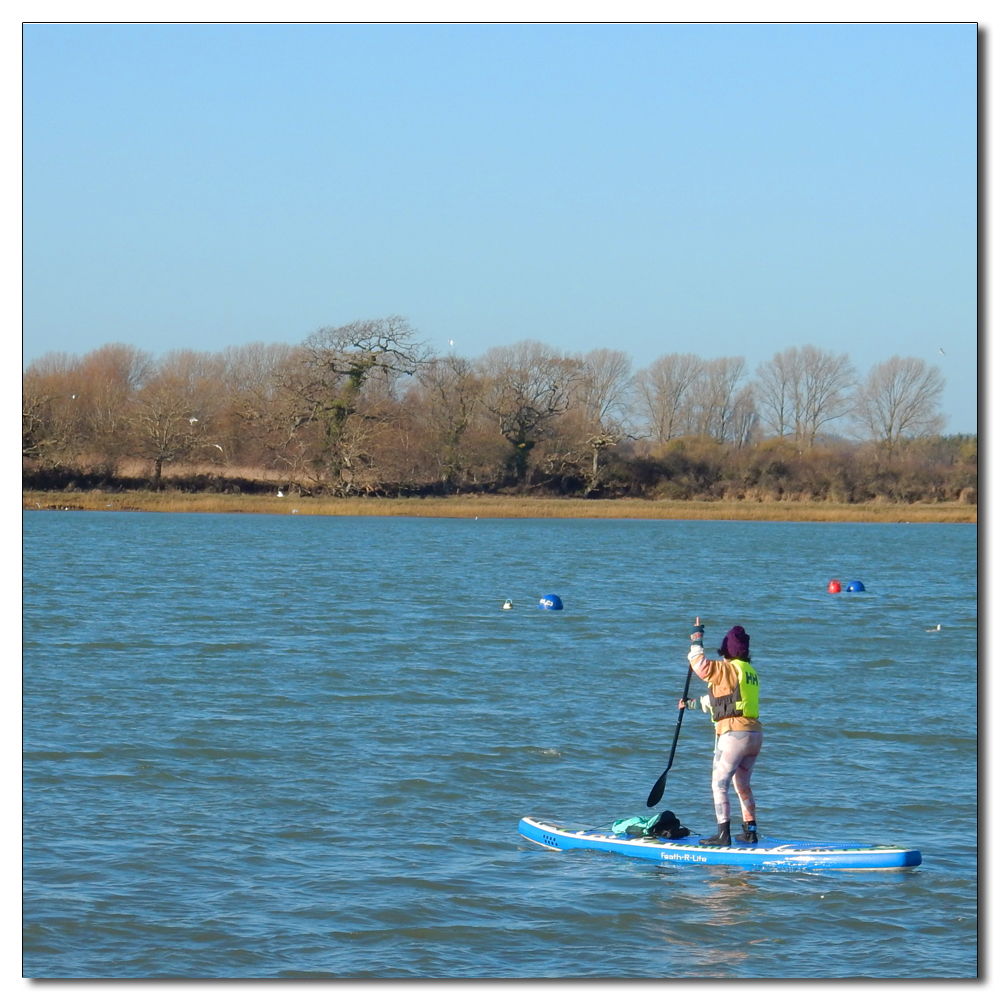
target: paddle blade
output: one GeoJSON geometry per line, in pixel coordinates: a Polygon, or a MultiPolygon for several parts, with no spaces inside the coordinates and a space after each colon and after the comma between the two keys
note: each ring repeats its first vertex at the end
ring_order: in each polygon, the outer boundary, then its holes
{"type": "Polygon", "coordinates": [[[654,785],[647,799],[647,808],[651,808],[657,804],[661,799],[664,793],[667,774],[665,770],[654,785]]]}

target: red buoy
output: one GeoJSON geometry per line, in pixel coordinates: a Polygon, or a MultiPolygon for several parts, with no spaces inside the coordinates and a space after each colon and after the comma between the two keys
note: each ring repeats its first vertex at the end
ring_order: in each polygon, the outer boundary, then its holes
{"type": "Polygon", "coordinates": [[[832,594],[839,593],[841,592],[841,585],[839,580],[834,579],[829,582],[828,588],[828,592],[832,594]]]}

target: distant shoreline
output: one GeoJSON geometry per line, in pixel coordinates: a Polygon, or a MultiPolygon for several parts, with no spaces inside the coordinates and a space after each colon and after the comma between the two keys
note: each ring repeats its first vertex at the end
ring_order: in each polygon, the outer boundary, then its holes
{"type": "Polygon", "coordinates": [[[67,493],[23,491],[23,510],[64,510],[215,513],[249,513],[282,515],[371,516],[411,516],[468,518],[591,518],[835,522],[978,523],[978,505],[957,503],[887,503],[841,504],[818,501],[700,501],[621,499],[592,500],[485,495],[414,498],[354,498],[241,495],[142,491],[115,493],[95,491],[67,493]]]}

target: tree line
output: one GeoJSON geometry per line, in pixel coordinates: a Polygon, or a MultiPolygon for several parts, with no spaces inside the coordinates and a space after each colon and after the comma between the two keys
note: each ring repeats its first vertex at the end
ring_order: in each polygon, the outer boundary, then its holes
{"type": "Polygon", "coordinates": [[[260,480],[306,494],[392,494],[526,489],[580,495],[812,497],[818,499],[958,499],[976,489],[976,437],[941,437],[941,370],[916,357],[893,357],[860,374],[847,355],[810,346],[787,348],[749,373],[744,357],[702,358],[693,353],[666,353],[636,372],[626,351],[608,349],[569,354],[532,340],[491,349],[478,359],[433,354],[404,318],[392,317],[318,329],[298,345],[253,343],[216,352],[173,350],[159,357],[125,344],[107,344],[81,357],[51,353],[29,364],[23,374],[23,454],[26,484],[78,481],[120,486],[124,464],[146,463],[148,486],[185,485],[175,474],[199,466],[215,482],[260,480]]]}

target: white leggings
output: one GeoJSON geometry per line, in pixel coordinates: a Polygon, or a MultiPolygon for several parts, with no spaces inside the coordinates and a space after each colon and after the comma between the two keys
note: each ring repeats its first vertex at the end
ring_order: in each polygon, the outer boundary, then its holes
{"type": "Polygon", "coordinates": [[[739,798],[744,822],[755,821],[755,802],[750,785],[750,776],[762,744],[762,733],[758,731],[728,731],[718,737],[713,762],[712,785],[714,803],[717,821],[721,823],[730,820],[730,804],[728,790],[731,781],[739,798]]]}

